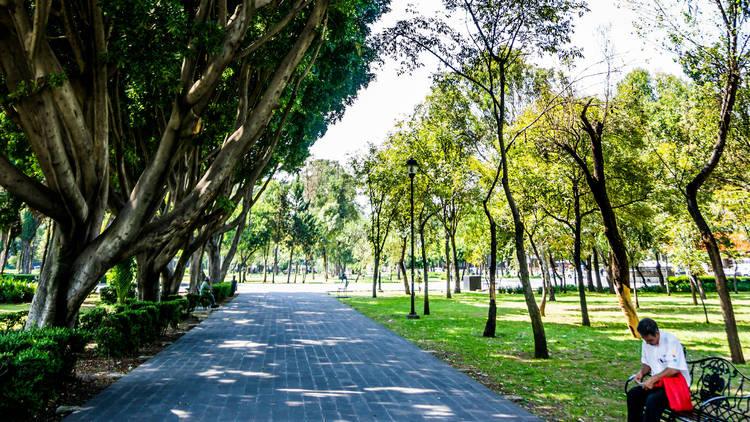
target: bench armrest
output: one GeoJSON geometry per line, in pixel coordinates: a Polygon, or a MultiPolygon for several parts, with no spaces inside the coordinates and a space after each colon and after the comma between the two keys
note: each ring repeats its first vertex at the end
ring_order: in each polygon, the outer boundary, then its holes
{"type": "Polygon", "coordinates": [[[628,392],[628,386],[631,381],[635,378],[635,375],[631,375],[627,380],[624,386],[624,391],[626,395],[628,392]]]}
{"type": "Polygon", "coordinates": [[[699,404],[701,405],[698,406],[703,406],[711,403],[729,399],[744,400],[750,400],[750,395],[746,395],[748,396],[720,396],[714,397],[705,401],[699,404]]]}
{"type": "Polygon", "coordinates": [[[746,418],[750,417],[747,413],[748,406],[742,406],[737,402],[747,400],[750,405],[750,395],[745,396],[716,396],[701,403],[695,408],[700,412],[710,416],[716,416],[728,421],[743,420],[747,420],[746,418]],[[733,400],[735,402],[722,405],[721,402],[733,400]]]}

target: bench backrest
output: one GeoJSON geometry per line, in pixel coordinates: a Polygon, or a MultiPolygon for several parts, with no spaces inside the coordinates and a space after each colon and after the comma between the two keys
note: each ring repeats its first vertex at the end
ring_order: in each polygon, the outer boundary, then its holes
{"type": "Polygon", "coordinates": [[[692,379],[691,393],[695,402],[702,403],[715,397],[728,396],[736,398],[722,403],[746,415],[748,414],[748,406],[750,402],[747,398],[750,393],[750,379],[745,376],[730,362],[722,358],[713,357],[688,362],[692,379]]]}

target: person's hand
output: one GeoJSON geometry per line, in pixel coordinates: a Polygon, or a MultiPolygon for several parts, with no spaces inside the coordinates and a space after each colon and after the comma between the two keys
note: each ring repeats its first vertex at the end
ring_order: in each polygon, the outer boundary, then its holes
{"type": "Polygon", "coordinates": [[[654,388],[654,385],[657,381],[656,377],[651,377],[645,381],[642,389],[649,390],[654,388]]]}
{"type": "Polygon", "coordinates": [[[641,383],[642,382],[643,374],[641,372],[637,372],[639,373],[635,374],[635,378],[634,378],[637,383],[641,383]]]}

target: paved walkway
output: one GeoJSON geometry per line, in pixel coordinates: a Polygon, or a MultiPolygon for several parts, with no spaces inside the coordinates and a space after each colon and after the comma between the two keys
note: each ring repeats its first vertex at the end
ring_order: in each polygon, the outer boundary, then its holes
{"type": "Polygon", "coordinates": [[[255,287],[244,287],[245,292],[156,356],[134,370],[87,403],[84,410],[67,417],[65,421],[294,421],[353,421],[484,420],[541,421],[529,413],[405,340],[329,296],[312,292],[251,292],[255,287]]]}

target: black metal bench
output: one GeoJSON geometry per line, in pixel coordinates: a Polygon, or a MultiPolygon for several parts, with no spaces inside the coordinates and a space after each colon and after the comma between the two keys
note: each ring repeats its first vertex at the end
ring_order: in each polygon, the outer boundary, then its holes
{"type": "MultiPolygon", "coordinates": [[[[667,408],[662,416],[663,420],[671,422],[681,421],[688,422],[698,421],[703,422],[745,422],[750,421],[750,379],[744,375],[730,362],[722,358],[710,357],[688,362],[692,381],[691,386],[691,394],[695,409],[690,412],[677,412],[667,408]]],[[[629,384],[635,376],[630,376],[625,385],[625,391],[627,394],[629,384]]]]}

